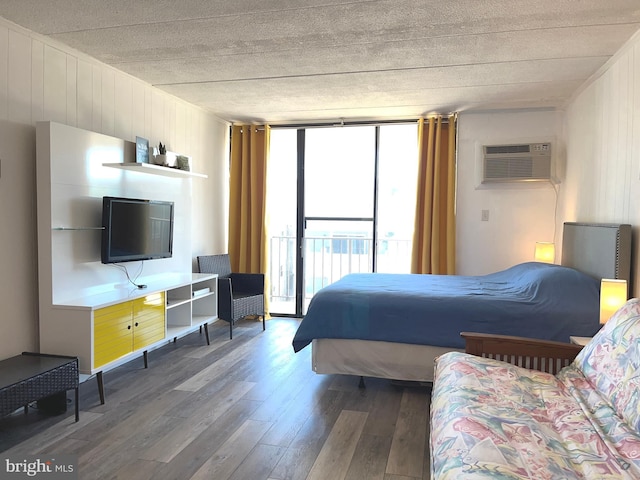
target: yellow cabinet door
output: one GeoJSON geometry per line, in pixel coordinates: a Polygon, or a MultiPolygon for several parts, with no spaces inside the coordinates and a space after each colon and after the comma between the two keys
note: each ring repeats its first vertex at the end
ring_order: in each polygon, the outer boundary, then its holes
{"type": "Polygon", "coordinates": [[[133,301],[133,349],[136,350],[143,348],[165,338],[165,296],[164,292],[158,292],[133,301]]]}
{"type": "Polygon", "coordinates": [[[97,368],[132,352],[133,348],[132,320],[133,310],[133,306],[132,302],[129,301],[99,309],[94,312],[94,355],[93,368],[97,368]]]}

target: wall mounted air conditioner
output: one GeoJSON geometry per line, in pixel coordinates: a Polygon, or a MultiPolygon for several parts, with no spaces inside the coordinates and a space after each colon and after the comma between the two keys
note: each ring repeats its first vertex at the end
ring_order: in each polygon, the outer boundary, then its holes
{"type": "Polygon", "coordinates": [[[551,143],[531,143],[527,144],[495,145],[483,145],[483,170],[482,183],[515,182],[551,181],[551,143]]]}

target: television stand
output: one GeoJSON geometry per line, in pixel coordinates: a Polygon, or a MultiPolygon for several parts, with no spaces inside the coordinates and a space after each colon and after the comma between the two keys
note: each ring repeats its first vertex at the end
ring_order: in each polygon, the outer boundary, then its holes
{"type": "Polygon", "coordinates": [[[146,289],[119,288],[107,289],[100,293],[53,304],[45,311],[41,310],[40,327],[40,349],[63,355],[78,356],[80,372],[83,376],[96,376],[101,404],[105,402],[103,373],[141,356],[146,368],[148,364],[148,352],[178,338],[203,328],[209,344],[208,325],[218,320],[217,309],[217,275],[198,273],[170,273],[146,278],[143,283],[147,285],[146,289]]]}

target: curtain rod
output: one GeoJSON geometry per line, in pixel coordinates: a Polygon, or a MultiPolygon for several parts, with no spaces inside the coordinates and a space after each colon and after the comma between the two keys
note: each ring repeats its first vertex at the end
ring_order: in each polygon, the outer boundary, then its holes
{"type": "Polygon", "coordinates": [[[418,119],[390,120],[378,121],[345,121],[342,119],[338,121],[311,123],[289,124],[271,125],[271,129],[284,129],[293,128],[297,129],[304,128],[326,128],[337,127],[360,126],[373,126],[389,124],[410,124],[418,121],[418,119]]]}
{"type": "MultiPolygon", "coordinates": [[[[344,121],[342,118],[339,123],[334,121],[330,122],[309,123],[291,124],[282,124],[270,125],[270,129],[289,129],[318,128],[343,127],[354,126],[373,126],[395,124],[410,124],[416,122],[418,122],[419,118],[414,119],[394,120],[370,121],[344,121]]],[[[443,116],[442,121],[444,123],[448,123],[450,118],[443,116]]],[[[264,131],[265,128],[261,126],[256,126],[256,131],[264,131]]],[[[451,114],[453,117],[458,116],[455,114],[451,114]]]]}

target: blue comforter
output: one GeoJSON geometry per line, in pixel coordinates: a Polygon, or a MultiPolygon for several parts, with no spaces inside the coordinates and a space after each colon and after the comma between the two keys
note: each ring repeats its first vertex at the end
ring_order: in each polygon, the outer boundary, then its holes
{"type": "Polygon", "coordinates": [[[406,274],[350,274],[316,293],[293,339],[293,348],[297,352],[317,338],[361,339],[456,348],[464,348],[464,342],[459,334],[463,331],[512,335],[568,342],[570,335],[591,336],[599,330],[599,280],[572,269],[558,265],[531,262],[517,265],[503,271],[483,276],[426,275],[406,274]]]}

